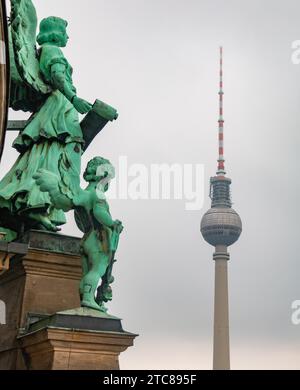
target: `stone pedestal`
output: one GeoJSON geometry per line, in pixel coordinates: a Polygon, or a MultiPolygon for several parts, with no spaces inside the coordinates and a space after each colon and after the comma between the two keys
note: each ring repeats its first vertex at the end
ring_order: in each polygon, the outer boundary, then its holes
{"type": "Polygon", "coordinates": [[[133,340],[137,336],[123,331],[120,319],[85,308],[78,309],[59,313],[40,320],[32,324],[24,335],[19,337],[19,341],[22,348],[26,363],[27,369],[32,370],[119,370],[119,355],[129,347],[133,345],[133,340]]]}
{"type": "Polygon", "coordinates": [[[116,369],[118,365],[118,354],[132,344],[134,336],[123,331],[120,320],[113,317],[105,318],[99,318],[96,313],[77,311],[66,312],[67,310],[80,307],[80,302],[78,290],[82,272],[79,253],[80,239],[46,232],[32,231],[22,241],[27,244],[28,251],[25,256],[16,255],[11,258],[9,270],[0,276],[0,298],[6,305],[6,325],[0,325],[0,369],[12,370],[19,369],[70,369],[74,368],[97,369],[116,369]]]}

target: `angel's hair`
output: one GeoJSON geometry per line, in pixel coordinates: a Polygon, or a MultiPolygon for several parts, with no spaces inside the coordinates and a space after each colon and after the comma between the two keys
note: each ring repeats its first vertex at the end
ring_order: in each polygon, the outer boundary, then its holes
{"type": "Polygon", "coordinates": [[[115,172],[114,168],[110,162],[110,161],[101,157],[96,157],[89,161],[83,176],[85,180],[85,181],[90,182],[95,181],[99,181],[104,178],[108,176],[112,180],[115,176],[115,172]]]}
{"type": "Polygon", "coordinates": [[[52,16],[47,18],[43,19],[40,24],[40,31],[37,37],[37,41],[39,45],[43,45],[43,44],[52,42],[60,46],[65,46],[66,29],[68,22],[61,18],[52,16]]]}

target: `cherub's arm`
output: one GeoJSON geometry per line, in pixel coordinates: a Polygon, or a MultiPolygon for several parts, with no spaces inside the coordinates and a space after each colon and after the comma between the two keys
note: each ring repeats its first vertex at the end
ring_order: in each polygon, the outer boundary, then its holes
{"type": "Polygon", "coordinates": [[[110,213],[107,210],[103,201],[99,201],[97,202],[96,202],[93,208],[93,213],[94,217],[98,222],[107,227],[113,228],[116,225],[117,221],[114,221],[111,217],[110,213]]]}
{"type": "Polygon", "coordinates": [[[53,204],[57,209],[61,209],[66,212],[72,209],[73,205],[72,201],[68,197],[61,193],[59,186],[59,180],[58,176],[44,169],[40,169],[33,177],[42,192],[48,192],[50,197],[53,204]]]}
{"type": "Polygon", "coordinates": [[[92,105],[83,99],[77,97],[75,92],[71,85],[66,81],[66,65],[61,63],[56,63],[51,66],[51,79],[53,87],[63,93],[66,98],[73,104],[76,110],[82,114],[87,113],[92,107],[92,105]]]}

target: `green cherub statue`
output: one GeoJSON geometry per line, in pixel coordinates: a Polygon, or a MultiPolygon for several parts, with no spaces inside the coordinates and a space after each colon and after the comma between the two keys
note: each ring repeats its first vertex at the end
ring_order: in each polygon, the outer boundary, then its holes
{"type": "Polygon", "coordinates": [[[80,285],[81,306],[107,312],[104,303],[112,299],[112,291],[110,285],[113,282],[112,269],[115,260],[114,256],[118,246],[119,236],[123,229],[122,223],[118,220],[113,220],[111,216],[105,194],[109,187],[110,181],[114,178],[115,174],[114,168],[109,161],[101,157],[95,157],[88,164],[84,174],[84,179],[89,183],[85,191],[78,187],[74,194],[70,195],[69,191],[67,195],[62,192],[58,176],[52,172],[41,169],[34,175],[34,179],[42,192],[47,192],[56,208],[66,212],[74,208],[76,222],[79,228],[84,234],[81,244],[83,276],[80,285]],[[100,280],[102,281],[99,287],[100,280]]]}

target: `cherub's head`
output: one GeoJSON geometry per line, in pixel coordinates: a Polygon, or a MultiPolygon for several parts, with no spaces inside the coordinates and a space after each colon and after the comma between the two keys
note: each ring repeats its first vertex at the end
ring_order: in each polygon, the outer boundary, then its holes
{"type": "Polygon", "coordinates": [[[115,177],[115,170],[110,161],[101,157],[96,157],[89,161],[83,176],[86,181],[90,183],[93,182],[98,184],[102,187],[104,191],[108,191],[110,181],[115,177]]]}
{"type": "Polygon", "coordinates": [[[47,44],[53,44],[60,47],[65,47],[68,41],[69,37],[68,38],[66,27],[67,29],[68,22],[58,17],[53,16],[42,20],[40,24],[40,31],[37,37],[37,41],[39,45],[47,44]]]}

